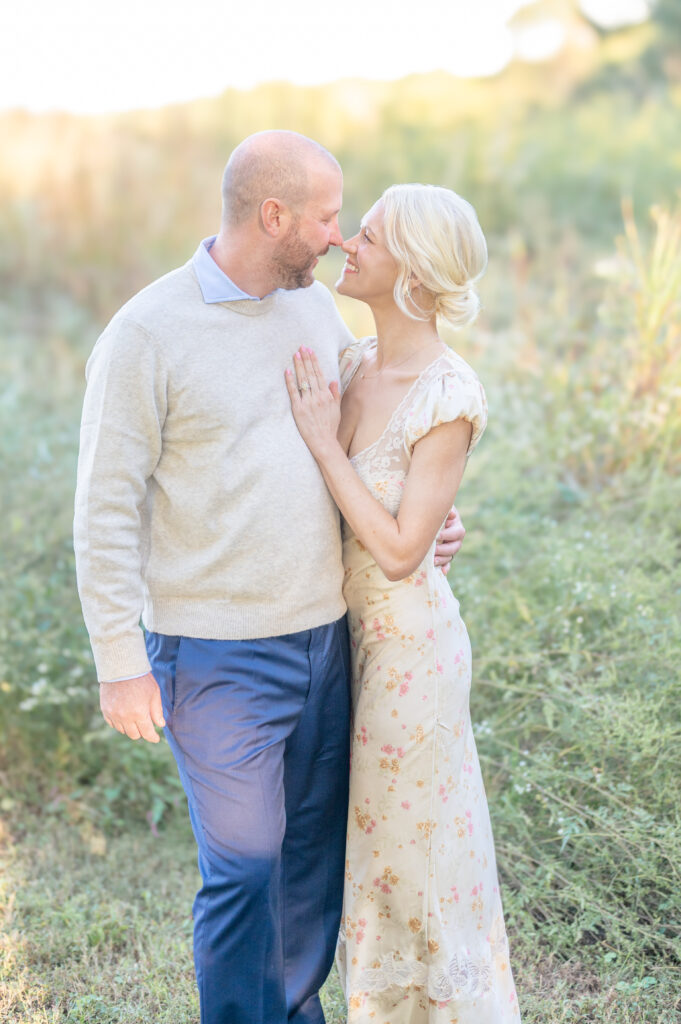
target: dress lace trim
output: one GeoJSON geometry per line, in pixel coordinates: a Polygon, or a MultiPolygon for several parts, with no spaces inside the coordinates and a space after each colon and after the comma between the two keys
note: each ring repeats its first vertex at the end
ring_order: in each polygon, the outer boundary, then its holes
{"type": "MultiPolygon", "coordinates": [[[[364,471],[362,475],[367,480],[387,472],[401,472],[406,474],[410,460],[406,446],[405,429],[416,394],[427,392],[430,385],[443,375],[454,376],[466,382],[477,379],[471,370],[450,351],[438,356],[421,371],[398,403],[383,431],[375,441],[353,455],[349,460],[357,470],[361,466],[364,471]],[[461,364],[456,366],[455,359],[461,364]]],[[[344,392],[349,386],[361,364],[363,355],[376,339],[368,338],[359,343],[354,358],[343,371],[342,378],[342,388],[344,392]]]]}
{"type": "MultiPolygon", "coordinates": [[[[369,457],[373,450],[377,448],[388,434],[398,435],[398,429],[403,430],[406,415],[405,411],[409,400],[426,377],[430,378],[438,375],[428,373],[439,364],[444,356],[440,355],[420,372],[398,403],[380,435],[370,444],[356,453],[350,458],[351,462],[369,457]]],[[[370,346],[366,345],[362,350],[357,360],[352,366],[348,377],[344,385],[344,391],[353,379],[360,365],[364,351],[370,346]]]]}
{"type": "Polygon", "coordinates": [[[430,998],[440,1002],[463,998],[478,998],[491,990],[493,973],[489,960],[472,960],[463,956],[456,956],[446,965],[439,967],[431,967],[417,960],[400,960],[390,954],[381,958],[379,966],[375,968],[365,968],[360,977],[360,984],[368,992],[384,991],[393,987],[406,988],[412,985],[426,988],[430,998]]]}
{"type": "MultiPolygon", "coordinates": [[[[371,967],[365,966],[357,979],[359,990],[367,994],[387,991],[393,988],[407,989],[412,986],[426,989],[429,998],[439,1002],[481,998],[494,988],[495,960],[499,957],[508,958],[508,945],[506,933],[501,921],[498,917],[493,927],[488,949],[481,955],[473,956],[463,951],[455,954],[448,962],[434,963],[416,959],[403,959],[399,953],[384,953],[371,967]]],[[[343,968],[345,936],[345,931],[342,925],[339,949],[339,967],[343,968]]]]}

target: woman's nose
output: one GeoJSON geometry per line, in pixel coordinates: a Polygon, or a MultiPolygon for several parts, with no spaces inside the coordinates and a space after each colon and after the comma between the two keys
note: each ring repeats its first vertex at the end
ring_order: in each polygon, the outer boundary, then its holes
{"type": "Polygon", "coordinates": [[[357,245],[359,236],[359,232],[356,235],[344,241],[341,247],[343,251],[349,254],[353,254],[357,252],[357,245]]]}

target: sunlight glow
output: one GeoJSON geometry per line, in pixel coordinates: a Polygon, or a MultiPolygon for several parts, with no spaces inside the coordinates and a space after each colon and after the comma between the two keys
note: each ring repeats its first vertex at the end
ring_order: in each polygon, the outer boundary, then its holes
{"type": "Polygon", "coordinates": [[[587,17],[604,29],[610,29],[626,25],[641,23],[649,17],[654,4],[654,0],[580,0],[579,6],[587,17]]]}
{"type": "Polygon", "coordinates": [[[547,60],[556,55],[562,47],[565,41],[566,34],[564,25],[558,20],[554,18],[548,18],[521,25],[513,30],[515,55],[521,59],[530,62],[547,60]]]}
{"type": "Polygon", "coordinates": [[[532,0],[422,0],[417,7],[392,0],[349,0],[331,9],[315,0],[297,0],[288,4],[262,0],[232,6],[221,0],[193,0],[192,4],[173,5],[172,0],[119,0],[115,5],[101,0],[37,0],[0,13],[0,109],[19,106],[33,110],[63,109],[95,113],[161,105],[220,93],[227,87],[249,88],[263,81],[283,80],[306,85],[353,77],[390,80],[412,73],[444,70],[463,77],[493,75],[505,67],[514,53],[514,36],[507,22],[532,0]]]}

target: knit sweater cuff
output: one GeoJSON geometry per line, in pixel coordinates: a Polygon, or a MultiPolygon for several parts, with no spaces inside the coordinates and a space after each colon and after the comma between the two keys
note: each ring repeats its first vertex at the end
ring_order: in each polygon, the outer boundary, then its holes
{"type": "Polygon", "coordinates": [[[97,677],[100,682],[126,679],[140,676],[152,671],[146,649],[144,635],[141,629],[137,628],[135,632],[113,640],[99,641],[91,638],[92,647],[97,673],[97,677]]]}

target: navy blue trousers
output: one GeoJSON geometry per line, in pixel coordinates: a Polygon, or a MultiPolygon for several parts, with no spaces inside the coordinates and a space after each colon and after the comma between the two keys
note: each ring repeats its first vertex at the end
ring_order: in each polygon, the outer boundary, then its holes
{"type": "Polygon", "coordinates": [[[161,689],[167,734],[187,797],[202,880],[194,905],[194,957],[203,1024],[324,1024],[318,992],[332,966],[342,905],[348,787],[350,683],[347,626],[343,620],[308,631],[271,638],[242,641],[205,640],[149,633],[146,640],[153,671],[161,689]]]}

